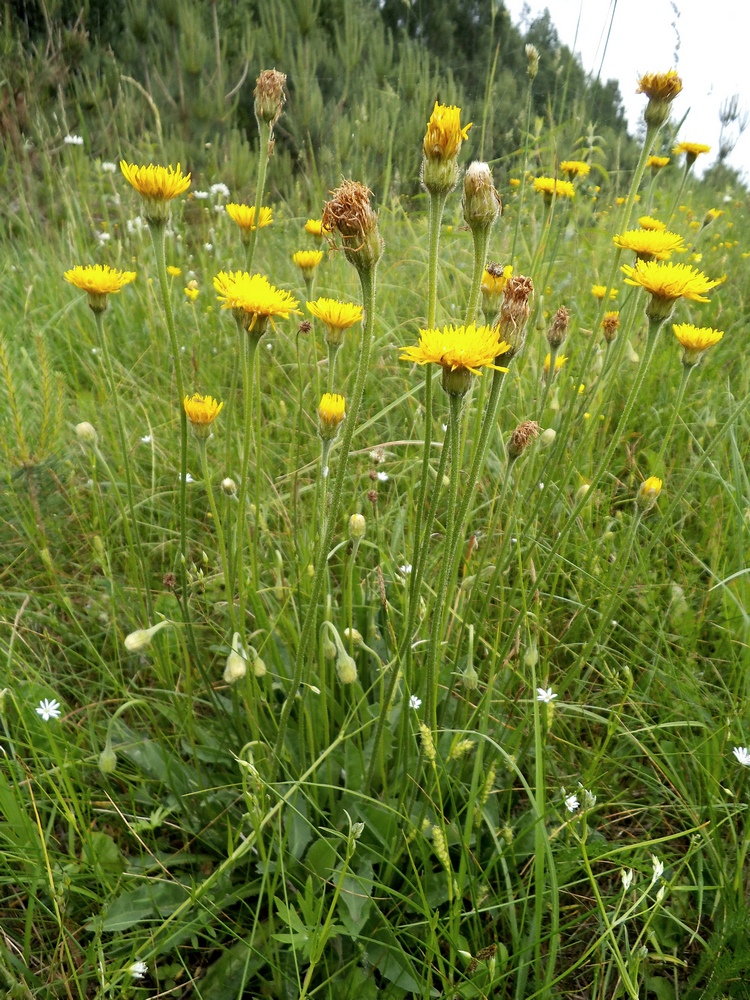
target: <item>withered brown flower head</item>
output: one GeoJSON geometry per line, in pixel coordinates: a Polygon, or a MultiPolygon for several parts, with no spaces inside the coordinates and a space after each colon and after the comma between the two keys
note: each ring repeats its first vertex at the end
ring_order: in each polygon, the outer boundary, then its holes
{"type": "Polygon", "coordinates": [[[298,327],[298,332],[301,334],[306,335],[310,333],[312,329],[312,322],[309,320],[303,320],[298,327]]]}
{"type": "Polygon", "coordinates": [[[347,258],[360,271],[367,270],[374,266],[382,255],[383,245],[377,226],[377,217],[370,204],[371,190],[364,185],[356,181],[345,179],[337,189],[332,192],[332,199],[325,203],[322,215],[323,229],[333,235],[337,232],[341,238],[347,258]]]}
{"type": "Polygon", "coordinates": [[[609,343],[615,339],[620,323],[619,312],[613,311],[604,313],[601,325],[605,340],[609,343]]]}
{"type": "Polygon", "coordinates": [[[567,337],[569,322],[569,312],[566,307],[562,306],[556,312],[551,325],[546,335],[549,344],[551,348],[559,348],[567,337]]]}
{"type": "Polygon", "coordinates": [[[528,420],[518,425],[510,435],[507,447],[509,457],[514,460],[519,457],[532,441],[536,439],[540,431],[540,426],[536,421],[528,420]]]}
{"type": "MultiPolygon", "coordinates": [[[[502,339],[511,345],[510,350],[503,355],[503,363],[506,363],[522,350],[525,340],[525,329],[530,313],[530,299],[534,291],[532,278],[522,275],[517,275],[510,277],[505,287],[499,319],[500,335],[502,339]]],[[[496,358],[496,364],[502,363],[496,358]]]]}
{"type": "Polygon", "coordinates": [[[257,79],[254,92],[255,102],[255,112],[258,119],[264,121],[272,127],[278,120],[282,112],[286,99],[284,88],[286,81],[286,75],[273,69],[262,71],[257,79]]]}

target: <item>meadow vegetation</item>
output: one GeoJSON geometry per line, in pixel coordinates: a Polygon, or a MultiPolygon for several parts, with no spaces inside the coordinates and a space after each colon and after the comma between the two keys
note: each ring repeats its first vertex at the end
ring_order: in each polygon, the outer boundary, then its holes
{"type": "MultiPolygon", "coordinates": [[[[178,105],[225,98],[235,67],[222,48],[158,99],[157,63],[144,65],[135,89],[117,73],[107,95],[81,82],[25,120],[15,105],[1,165],[13,209],[1,219],[0,436],[0,987],[15,998],[277,997],[644,998],[698,1000],[746,997],[750,750],[747,438],[750,385],[746,355],[747,193],[730,174],[701,183],[692,170],[700,151],[670,120],[671,98],[701,81],[671,72],[643,76],[644,126],[638,142],[601,130],[582,104],[535,116],[546,57],[532,46],[515,54],[513,118],[504,123],[491,99],[502,64],[486,61],[477,98],[444,97],[450,69],[386,27],[373,33],[365,65],[339,60],[335,87],[362,89],[364,104],[327,94],[312,109],[301,57],[330,30],[318,9],[303,41],[260,63],[248,41],[234,116],[205,132],[178,105]],[[398,57],[399,79],[365,95],[379,45],[398,57]],[[339,121],[306,144],[305,113],[319,126],[339,121]],[[253,107],[253,133],[238,123],[242,103],[253,107]]],[[[50,72],[49,51],[6,33],[19,75],[50,72]]],[[[159,5],[161,45],[209,44],[159,5]]]]}

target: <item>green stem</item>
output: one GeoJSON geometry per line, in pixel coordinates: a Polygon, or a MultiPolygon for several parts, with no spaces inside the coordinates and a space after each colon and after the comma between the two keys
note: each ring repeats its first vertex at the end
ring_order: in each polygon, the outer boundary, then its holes
{"type": "Polygon", "coordinates": [[[340,450],[341,454],[334,484],[326,528],[317,557],[312,589],[299,640],[293,674],[279,720],[278,730],[273,753],[275,770],[279,766],[288,722],[303,675],[307,659],[307,650],[315,630],[319,600],[327,567],[327,556],[341,505],[350,449],[364,390],[369,364],[375,319],[376,287],[376,264],[366,270],[359,271],[365,315],[359,361],[340,450]]]}
{"type": "Polygon", "coordinates": [[[528,159],[528,141],[530,129],[530,121],[532,106],[532,82],[529,82],[526,115],[526,124],[524,142],[524,154],[523,167],[521,177],[521,184],[517,209],[513,241],[511,251],[511,264],[515,261],[516,246],[520,228],[521,210],[522,212],[526,182],[526,175],[528,159]]]}
{"type": "MultiPolygon", "coordinates": [[[[246,515],[245,510],[247,501],[250,454],[252,442],[252,423],[253,389],[254,385],[253,374],[254,363],[260,338],[243,331],[243,393],[244,411],[243,452],[235,538],[234,571],[237,576],[237,587],[239,604],[238,623],[243,645],[245,641],[245,617],[247,602],[247,582],[244,564],[244,555],[246,536],[246,515]]],[[[256,509],[256,531],[258,514],[256,509]]]]}
{"type": "Polygon", "coordinates": [[[686,159],[686,163],[678,190],[669,212],[666,222],[667,227],[669,227],[670,222],[679,203],[683,192],[689,171],[691,166],[686,159]]]}
{"type": "Polygon", "coordinates": [[[256,188],[254,227],[251,231],[246,247],[246,266],[248,273],[251,273],[259,228],[260,218],[267,167],[269,156],[269,146],[271,141],[272,127],[260,119],[258,123],[259,133],[259,154],[256,188]]]}
{"type": "Polygon", "coordinates": [[[474,323],[481,290],[481,283],[486,261],[488,243],[491,230],[491,226],[474,229],[473,234],[474,262],[472,280],[465,318],[465,326],[474,323]]]}
{"type": "Polygon", "coordinates": [[[232,632],[237,631],[235,616],[234,599],[231,576],[228,550],[226,545],[222,522],[215,502],[207,456],[207,440],[199,440],[203,478],[217,535],[225,585],[225,591],[232,632]]]}
{"type": "Polygon", "coordinates": [[[658,460],[662,460],[667,447],[671,439],[676,421],[683,399],[689,377],[694,366],[683,364],[683,369],[676,399],[673,405],[669,424],[666,433],[664,434],[658,455],[658,460]]]}
{"type": "Polygon", "coordinates": [[[550,346],[550,362],[548,371],[545,374],[544,385],[538,415],[538,422],[543,425],[543,417],[550,388],[555,376],[555,365],[557,356],[559,349],[557,346],[550,346]]]}
{"type": "Polygon", "coordinates": [[[330,342],[327,342],[328,350],[328,362],[327,385],[327,392],[332,394],[333,390],[334,380],[336,360],[340,348],[340,344],[334,344],[330,342]]]}

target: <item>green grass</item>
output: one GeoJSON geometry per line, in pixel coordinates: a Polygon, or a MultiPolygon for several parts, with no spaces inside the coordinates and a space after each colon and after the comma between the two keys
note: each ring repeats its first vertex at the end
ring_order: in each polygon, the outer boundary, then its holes
{"type": "MultiPolygon", "coordinates": [[[[748,776],[731,751],[750,742],[748,698],[747,407],[744,193],[724,196],[689,178],[673,226],[693,242],[708,276],[728,275],[706,305],[678,303],[674,320],[721,328],[726,335],[693,373],[664,459],[659,454],[680,380],[680,353],[669,324],[663,328],[633,412],[598,483],[582,498],[613,436],[646,346],[645,293],[616,281],[623,328],[606,357],[590,285],[607,281],[621,216],[610,186],[581,181],[573,204],[558,203],[545,236],[541,201],[533,192],[501,191],[507,207],[491,236],[489,258],[507,262],[520,213],[515,269],[534,276],[536,291],[526,346],[505,379],[500,415],[449,586],[438,662],[437,732],[423,731],[427,642],[448,524],[447,490],[434,490],[449,404],[436,382],[427,496],[435,517],[422,584],[416,642],[389,705],[383,705],[404,635],[424,435],[423,372],[398,361],[398,347],[414,342],[427,314],[427,219],[393,199],[379,210],[385,252],[379,268],[373,351],[311,645],[279,759],[272,754],[310,594],[323,527],[316,408],[327,379],[321,330],[296,336],[297,320],[282,321],[261,340],[249,492],[247,637],[268,668],[229,687],[222,678],[232,636],[221,553],[194,439],[188,442],[188,624],[179,582],[179,406],[151,239],[125,225],[140,212],[136,194],[71,147],[67,166],[43,171],[58,212],[57,225],[35,217],[32,183],[2,249],[2,627],[0,631],[0,978],[13,998],[191,996],[211,1000],[251,997],[650,997],[689,1000],[742,996],[748,966],[745,863],[748,776]],[[62,281],[63,270],[95,259],[138,272],[137,282],[112,298],[103,320],[117,383],[112,397],[87,297],[62,281]],[[564,367],[543,400],[544,331],[561,303],[573,314],[564,367]],[[367,648],[343,643],[356,661],[358,680],[343,686],[326,654],[322,620],[359,631],[367,648]],[[507,474],[503,440],[527,418],[558,432],[538,438],[507,474]],[[142,587],[137,547],[127,542],[128,500],[116,415],[123,419],[148,596],[142,587]],[[636,491],[650,474],[665,479],[658,505],[634,525],[636,491]],[[165,617],[176,623],[135,654],[124,649],[124,637],[165,617]],[[364,513],[367,533],[353,559],[346,524],[354,512],[364,513]],[[34,711],[42,698],[59,699],[63,717],[46,722],[34,711]],[[711,206],[726,212],[698,235],[688,226],[711,206]],[[81,420],[96,427],[98,452],[75,436],[81,420]],[[536,701],[536,687],[554,689],[552,706],[536,701]],[[136,960],[149,965],[144,980],[127,972],[136,960]],[[381,712],[384,736],[378,754],[372,749],[381,712]],[[655,880],[652,854],[665,866],[655,880]]],[[[230,540],[238,501],[219,488],[226,475],[240,481],[242,406],[235,325],[212,293],[213,274],[245,266],[237,229],[211,202],[176,201],[166,260],[184,271],[170,283],[185,386],[226,401],[207,451],[217,510],[230,540]],[[182,293],[193,274],[201,290],[194,305],[182,293]]],[[[456,192],[447,200],[438,271],[438,322],[462,322],[474,258],[456,192]]],[[[291,203],[259,235],[254,266],[304,301],[304,285],[290,255],[311,243],[291,203]]],[[[330,252],[318,271],[314,293],[360,302],[358,276],[340,253],[330,252]]],[[[466,483],[491,376],[482,377],[463,406],[459,497],[466,483]]],[[[337,362],[337,389],[350,398],[360,347],[357,327],[348,333],[337,362]]],[[[680,183],[676,170],[662,174],[640,205],[665,218],[680,183]]]]}

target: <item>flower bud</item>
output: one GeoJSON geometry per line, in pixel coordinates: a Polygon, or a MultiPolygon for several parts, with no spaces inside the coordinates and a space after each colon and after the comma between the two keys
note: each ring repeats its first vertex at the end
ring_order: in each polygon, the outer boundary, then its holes
{"type": "Polygon", "coordinates": [[[104,749],[101,753],[98,760],[98,766],[102,774],[108,775],[115,771],[117,764],[117,756],[108,740],[104,749]]]}
{"type": "Polygon", "coordinates": [[[264,661],[256,650],[252,647],[249,648],[249,656],[252,663],[254,676],[259,679],[265,676],[267,672],[267,667],[264,661]]]}
{"type": "Polygon", "coordinates": [[[171,621],[164,619],[146,630],[137,630],[127,635],[124,641],[125,649],[129,652],[137,652],[149,646],[155,634],[163,628],[173,624],[171,621]]]}
{"type": "Polygon", "coordinates": [[[554,441],[556,437],[556,433],[555,429],[550,427],[541,432],[539,439],[540,445],[545,448],[550,446],[554,441]]]}
{"type": "Polygon", "coordinates": [[[356,664],[353,658],[346,653],[343,647],[339,651],[335,666],[336,671],[340,682],[344,685],[353,684],[357,679],[358,674],[356,664]]]}
{"type": "Polygon", "coordinates": [[[351,540],[354,541],[360,540],[364,537],[366,528],[366,522],[364,516],[358,513],[354,513],[349,520],[349,535],[351,540]]]}
{"type": "Polygon", "coordinates": [[[558,348],[562,345],[566,338],[568,333],[569,319],[569,313],[565,306],[561,306],[556,312],[551,325],[547,332],[546,337],[551,348],[558,348]]]}
{"type": "Polygon", "coordinates": [[[481,283],[481,290],[483,303],[482,308],[486,322],[491,325],[501,308],[504,290],[513,272],[512,265],[502,265],[491,261],[486,264],[481,283]]]}
{"type": "Polygon", "coordinates": [[[330,637],[327,633],[323,635],[322,644],[323,654],[326,659],[331,660],[335,658],[337,650],[336,651],[336,646],[330,637]]]}
{"type": "Polygon", "coordinates": [[[319,425],[318,432],[323,441],[331,441],[337,436],[339,427],[345,417],[345,400],[342,395],[331,393],[324,393],[318,408],[319,425]]]}
{"type": "Polygon", "coordinates": [[[273,127],[281,115],[286,99],[284,88],[286,81],[286,75],[273,69],[262,71],[256,81],[256,86],[254,91],[255,105],[255,112],[258,122],[262,121],[273,127]]]}
{"type": "Polygon", "coordinates": [[[364,639],[361,633],[357,629],[353,628],[352,629],[346,628],[344,631],[344,638],[349,642],[350,640],[354,647],[360,647],[364,645],[364,639]]]}
{"type": "Polygon", "coordinates": [[[225,495],[232,497],[236,495],[237,490],[237,486],[234,480],[229,477],[225,477],[221,483],[221,488],[225,495]]]}
{"type": "Polygon", "coordinates": [[[656,503],[662,488],[662,480],[656,477],[650,476],[640,486],[636,498],[636,504],[641,511],[646,512],[652,508],[656,503]]]}
{"type": "Polygon", "coordinates": [[[96,447],[98,440],[98,435],[96,430],[91,423],[86,421],[78,423],[75,427],[75,432],[80,442],[91,447],[96,447]]]}
{"type": "Polygon", "coordinates": [[[233,633],[232,646],[229,656],[227,658],[225,669],[223,675],[224,682],[230,685],[245,677],[247,668],[247,659],[241,641],[241,637],[239,633],[233,633]]]}
{"type": "Polygon", "coordinates": [[[590,489],[589,485],[584,483],[580,486],[576,492],[575,497],[576,503],[580,502],[586,496],[590,489]]]}
{"type": "Polygon", "coordinates": [[[466,172],[464,180],[463,212],[465,221],[473,233],[489,233],[501,210],[501,200],[494,186],[490,169],[487,163],[479,161],[473,161],[466,172]]]}
{"type": "Polygon", "coordinates": [[[620,323],[618,310],[604,313],[601,325],[603,335],[606,341],[610,344],[616,337],[620,323]]]}

